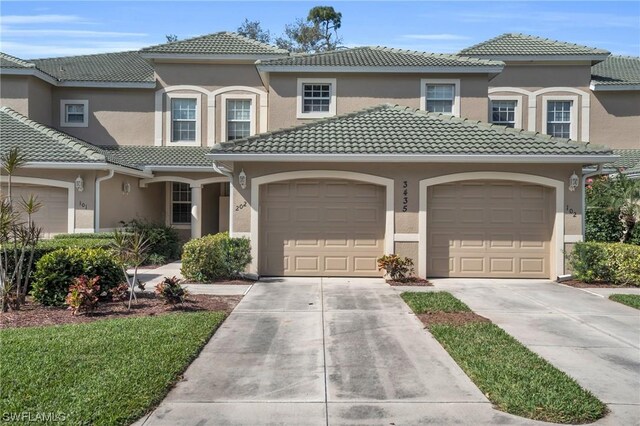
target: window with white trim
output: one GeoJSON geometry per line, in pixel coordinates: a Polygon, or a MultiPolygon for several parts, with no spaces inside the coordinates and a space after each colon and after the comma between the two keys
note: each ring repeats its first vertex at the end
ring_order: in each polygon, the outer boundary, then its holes
{"type": "Polygon", "coordinates": [[[232,140],[244,138],[251,135],[251,113],[252,107],[250,99],[227,99],[226,109],[227,117],[227,140],[232,140]]]}
{"type": "Polygon", "coordinates": [[[196,141],[197,129],[197,99],[193,98],[179,98],[175,97],[171,99],[171,142],[192,142],[196,141]]]}
{"type": "Polygon", "coordinates": [[[176,182],[172,182],[171,190],[171,224],[191,224],[191,189],[189,183],[176,182]]]}
{"type": "Polygon", "coordinates": [[[564,138],[571,138],[571,112],[573,105],[573,101],[559,100],[551,100],[547,102],[547,134],[555,137],[564,138]]]}
{"type": "Polygon", "coordinates": [[[455,99],[455,84],[427,84],[426,91],[426,110],[429,112],[434,112],[446,114],[453,114],[453,107],[455,99]]]}
{"type": "Polygon", "coordinates": [[[297,118],[318,118],[334,116],[336,113],[336,79],[330,78],[299,78],[297,92],[297,118]]]}
{"type": "Polygon", "coordinates": [[[88,100],[60,100],[60,127],[88,127],[88,100]]]}
{"type": "Polygon", "coordinates": [[[514,128],[516,123],[517,100],[491,100],[491,119],[492,123],[502,125],[508,127],[514,128]]]}

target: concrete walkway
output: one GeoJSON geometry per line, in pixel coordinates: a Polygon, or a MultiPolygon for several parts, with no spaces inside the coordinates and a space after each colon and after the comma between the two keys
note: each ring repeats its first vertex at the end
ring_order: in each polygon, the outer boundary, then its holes
{"type": "Polygon", "coordinates": [[[582,386],[591,391],[609,406],[611,414],[596,423],[616,425],[640,425],[640,311],[609,300],[608,295],[614,293],[631,293],[640,294],[640,289],[578,289],[542,280],[490,280],[448,279],[444,280],[433,280],[435,287],[423,288],[429,291],[449,291],[464,302],[477,313],[490,319],[532,350],[577,380],[582,386]]]}
{"type": "Polygon", "coordinates": [[[264,280],[254,285],[186,372],[184,378],[150,416],[142,421],[146,425],[260,425],[264,424],[307,425],[359,424],[373,425],[464,424],[537,424],[492,409],[489,402],[409,310],[395,291],[381,280],[314,279],[264,280]]]}
{"type": "MultiPolygon", "coordinates": [[[[159,283],[166,277],[171,277],[175,276],[182,279],[181,270],[181,262],[177,261],[152,269],[147,269],[141,268],[138,272],[138,279],[145,283],[145,291],[150,292],[154,292],[155,286],[159,283]]],[[[249,290],[252,284],[240,285],[235,284],[231,285],[217,284],[195,284],[184,284],[184,286],[191,294],[226,295],[243,295],[249,290]]],[[[132,274],[132,270],[127,271],[132,274]]]]}

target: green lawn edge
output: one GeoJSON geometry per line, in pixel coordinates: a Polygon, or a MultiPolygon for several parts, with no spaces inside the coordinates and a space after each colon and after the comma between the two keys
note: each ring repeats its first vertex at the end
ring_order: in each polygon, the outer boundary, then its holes
{"type": "MultiPolygon", "coordinates": [[[[494,405],[498,410],[534,420],[571,424],[589,423],[598,420],[607,414],[608,410],[605,404],[588,391],[583,388],[572,378],[530,350],[495,324],[478,322],[461,325],[437,324],[430,326],[429,330],[462,369],[494,405]]],[[[468,312],[470,308],[447,292],[431,292],[415,293],[407,292],[400,295],[416,313],[438,312],[438,305],[441,301],[446,312],[468,312]],[[461,305],[456,305],[452,300],[457,300],[461,305]],[[455,305],[458,310],[452,310],[455,305]]]]}
{"type": "MultiPolygon", "coordinates": [[[[0,413],[55,413],[64,415],[64,424],[121,425],[130,424],[149,412],[161,402],[189,365],[197,356],[226,317],[225,312],[175,313],[155,316],[120,319],[102,320],[84,324],[8,329],[0,330],[0,413]]],[[[34,424],[27,420],[13,424],[34,424]]]]}
{"type": "Polygon", "coordinates": [[[610,300],[617,302],[636,309],[640,310],[640,294],[613,294],[609,296],[610,300]]]}

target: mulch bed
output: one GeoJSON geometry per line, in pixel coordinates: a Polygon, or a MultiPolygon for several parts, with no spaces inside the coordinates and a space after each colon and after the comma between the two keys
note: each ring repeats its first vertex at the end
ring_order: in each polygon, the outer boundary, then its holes
{"type": "Polygon", "coordinates": [[[462,325],[470,323],[477,323],[490,322],[490,320],[472,312],[438,312],[434,313],[417,314],[418,317],[427,328],[433,325],[439,324],[454,325],[462,325]]]}
{"type": "Polygon", "coordinates": [[[568,280],[566,281],[559,281],[560,284],[562,284],[578,288],[638,288],[637,286],[631,285],[620,285],[612,284],[607,282],[589,283],[585,283],[580,281],[574,280],[568,280]]]}
{"type": "Polygon", "coordinates": [[[433,286],[432,283],[425,279],[416,277],[412,277],[402,281],[387,280],[386,282],[391,286],[433,286]]]}
{"type": "Polygon", "coordinates": [[[71,311],[63,307],[46,307],[29,301],[21,307],[20,311],[11,311],[4,313],[0,313],[0,328],[10,328],[82,323],[92,322],[97,320],[134,317],[151,316],[176,312],[219,311],[231,312],[243,296],[189,295],[184,305],[173,306],[165,304],[163,300],[150,293],[137,293],[138,301],[133,301],[131,310],[127,310],[126,305],[122,302],[110,302],[100,304],[95,311],[74,316],[71,311]]]}

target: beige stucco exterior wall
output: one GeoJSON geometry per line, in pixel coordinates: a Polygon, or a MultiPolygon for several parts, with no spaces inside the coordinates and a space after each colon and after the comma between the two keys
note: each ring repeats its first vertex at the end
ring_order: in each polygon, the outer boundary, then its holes
{"type": "Polygon", "coordinates": [[[6,106],[24,115],[28,115],[29,111],[28,110],[28,77],[24,76],[0,75],[0,106],[6,106]]]}
{"type": "Polygon", "coordinates": [[[114,89],[72,88],[56,88],[53,93],[52,102],[52,119],[54,127],[79,138],[98,145],[153,145],[154,123],[154,89],[114,89]],[[64,99],[88,100],[89,112],[88,127],[60,127],[60,101],[64,99]]]}
{"type": "Polygon", "coordinates": [[[297,119],[297,78],[336,78],[336,111],[338,115],[386,103],[398,104],[416,109],[420,108],[421,86],[421,79],[460,79],[460,115],[469,119],[487,121],[488,97],[487,99],[488,79],[487,75],[418,74],[360,74],[342,73],[338,74],[290,73],[270,73],[269,121],[269,129],[272,130],[310,122],[310,119],[297,119]]]}
{"type": "Polygon", "coordinates": [[[258,88],[265,90],[254,63],[236,64],[229,63],[225,64],[204,64],[182,63],[170,63],[154,62],[154,66],[157,78],[159,83],[159,87],[164,87],[187,84],[202,87],[210,91],[224,87],[240,85],[258,88]]]}
{"type": "Polygon", "coordinates": [[[530,90],[535,90],[547,87],[571,87],[588,89],[591,77],[590,63],[567,65],[540,64],[532,65],[516,65],[511,63],[507,63],[503,71],[489,82],[489,87],[518,87],[530,90]]]}
{"type": "MultiPolygon", "coordinates": [[[[378,163],[374,164],[366,163],[294,163],[290,162],[276,163],[235,163],[234,170],[244,170],[247,176],[247,185],[245,190],[240,188],[236,176],[231,187],[234,192],[234,207],[246,203],[251,206],[251,180],[257,177],[280,172],[306,170],[336,170],[357,172],[394,179],[394,234],[417,234],[419,230],[419,184],[420,180],[438,176],[475,171],[524,173],[558,180],[564,182],[564,229],[565,235],[577,236],[581,234],[581,191],[568,191],[568,181],[573,172],[580,176],[581,165],[507,164],[456,164],[378,163]],[[407,212],[402,212],[402,192],[404,180],[408,185],[408,197],[407,212]]],[[[251,232],[250,207],[233,212],[233,231],[244,234],[251,232]]],[[[412,257],[415,261],[417,270],[421,261],[418,257],[418,242],[395,242],[396,251],[400,254],[412,257]]]]}
{"type": "MultiPolygon", "coordinates": [[[[127,222],[134,219],[142,219],[154,222],[164,223],[165,204],[164,185],[150,185],[146,188],[139,188],[139,178],[116,173],[112,178],[102,181],[100,191],[101,204],[100,223],[101,230],[121,227],[121,221],[127,222]],[[123,191],[123,184],[130,184],[130,191],[127,195],[123,191]]],[[[107,172],[100,172],[99,176],[106,176],[107,172]]]]}
{"type": "Polygon", "coordinates": [[[36,77],[30,77],[28,84],[28,94],[29,98],[28,105],[28,117],[42,124],[49,126],[53,124],[51,107],[53,88],[50,84],[36,77]]]}
{"type": "Polygon", "coordinates": [[[640,149],[640,91],[615,91],[613,92],[592,92],[591,97],[591,142],[610,146],[612,148],[622,149],[626,148],[635,149],[640,149]]]}

